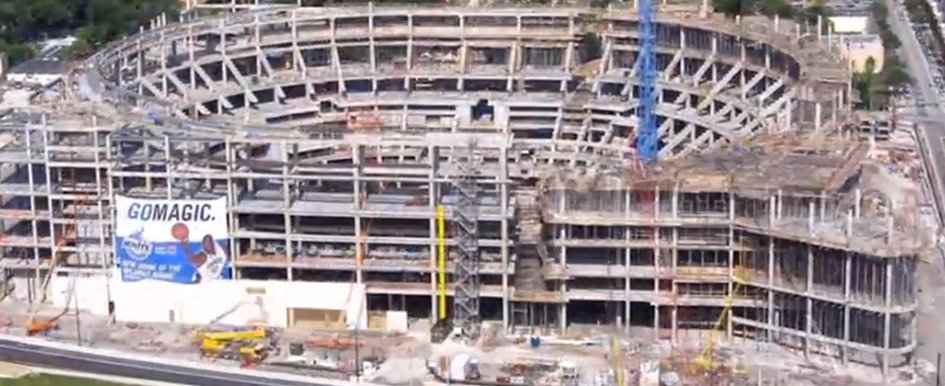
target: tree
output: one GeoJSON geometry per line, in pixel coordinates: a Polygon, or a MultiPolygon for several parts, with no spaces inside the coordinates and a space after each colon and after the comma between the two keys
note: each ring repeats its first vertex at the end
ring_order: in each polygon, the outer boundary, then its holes
{"type": "Polygon", "coordinates": [[[713,0],[713,6],[715,10],[729,16],[744,15],[752,13],[756,10],[756,0],[713,0]]]}
{"type": "Polygon", "coordinates": [[[107,42],[137,31],[138,27],[164,12],[174,13],[179,5],[178,0],[0,0],[0,50],[6,53],[12,65],[32,57],[35,51],[34,44],[40,40],[49,38],[62,37],[75,34],[79,40],[78,49],[69,50],[70,53],[81,54],[90,52],[107,42]]]}
{"type": "Polygon", "coordinates": [[[602,49],[602,44],[600,38],[595,33],[587,33],[582,35],[579,47],[580,57],[584,62],[601,58],[603,50],[602,49]]]}
{"type": "Polygon", "coordinates": [[[731,17],[738,15],[743,16],[758,14],[770,17],[776,16],[787,19],[796,19],[800,16],[809,24],[814,24],[817,20],[817,15],[829,16],[833,11],[823,3],[823,0],[818,0],[812,5],[806,8],[795,8],[789,0],[713,0],[713,6],[716,11],[731,17]]]}
{"type": "Polygon", "coordinates": [[[864,71],[854,75],[854,85],[860,97],[861,102],[869,109],[873,109],[874,86],[876,62],[873,57],[868,57],[865,62],[864,67],[864,71]]]}
{"type": "Polygon", "coordinates": [[[881,73],[882,77],[882,82],[886,87],[898,89],[910,83],[912,79],[908,72],[907,72],[903,63],[893,57],[894,58],[889,58],[881,73]]]}
{"type": "Polygon", "coordinates": [[[875,21],[878,23],[886,23],[888,16],[889,12],[887,7],[882,0],[874,0],[870,6],[870,12],[873,19],[875,21]]]}
{"type": "Polygon", "coordinates": [[[795,9],[790,3],[785,0],[762,0],[759,6],[758,12],[766,16],[771,17],[777,16],[781,18],[785,18],[789,19],[795,17],[795,9]]]}

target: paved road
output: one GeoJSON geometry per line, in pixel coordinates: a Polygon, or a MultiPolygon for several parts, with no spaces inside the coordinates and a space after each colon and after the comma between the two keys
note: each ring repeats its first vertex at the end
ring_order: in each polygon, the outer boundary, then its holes
{"type": "Polygon", "coordinates": [[[67,350],[26,343],[0,337],[0,361],[4,361],[46,367],[79,371],[87,373],[105,374],[140,379],[144,379],[181,384],[200,385],[254,386],[268,385],[293,386],[334,386],[313,382],[303,382],[284,379],[272,379],[259,376],[162,364],[131,359],[117,358],[101,355],[71,352],[67,350]]]}
{"type": "MultiPolygon", "coordinates": [[[[945,164],[945,149],[942,141],[945,136],[945,114],[939,102],[938,93],[931,81],[930,70],[922,49],[909,23],[901,20],[899,14],[905,12],[904,8],[899,6],[896,0],[884,0],[890,11],[889,22],[892,29],[901,41],[902,56],[905,60],[910,73],[914,79],[913,93],[916,104],[915,110],[916,114],[915,121],[921,125],[917,133],[920,139],[923,150],[929,158],[931,168],[933,193],[937,207],[941,206],[945,191],[942,169],[945,164]]],[[[939,219],[944,220],[940,212],[939,219]]]]}
{"type": "MultiPolygon", "coordinates": [[[[889,24],[902,43],[900,57],[904,58],[914,81],[912,89],[915,102],[915,115],[913,120],[919,124],[916,134],[920,151],[929,173],[933,205],[940,224],[945,225],[943,215],[945,191],[943,169],[945,165],[945,149],[943,143],[945,136],[945,115],[938,97],[938,92],[932,84],[929,63],[909,23],[900,19],[900,15],[905,14],[905,9],[898,4],[897,0],[883,0],[890,11],[889,24]]],[[[919,342],[915,354],[915,359],[925,362],[927,370],[934,373],[924,380],[930,384],[936,384],[934,372],[937,358],[945,349],[945,336],[941,332],[941,320],[945,319],[945,269],[941,260],[941,255],[937,255],[932,265],[920,268],[918,273],[919,299],[920,307],[917,319],[916,334],[919,342]]]]}

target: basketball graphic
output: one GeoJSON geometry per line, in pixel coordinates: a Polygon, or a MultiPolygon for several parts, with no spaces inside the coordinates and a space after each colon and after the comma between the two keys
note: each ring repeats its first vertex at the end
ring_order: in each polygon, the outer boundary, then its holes
{"type": "Polygon", "coordinates": [[[172,226],[171,231],[172,237],[177,240],[182,241],[189,239],[189,230],[187,226],[183,223],[177,223],[172,226]]]}

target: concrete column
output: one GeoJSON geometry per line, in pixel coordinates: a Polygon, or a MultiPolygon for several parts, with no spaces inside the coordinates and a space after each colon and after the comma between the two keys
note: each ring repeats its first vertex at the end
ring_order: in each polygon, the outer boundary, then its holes
{"type": "Polygon", "coordinates": [[[408,29],[410,33],[408,36],[407,48],[406,61],[406,68],[408,72],[412,70],[413,62],[413,20],[412,15],[408,15],[408,29]]]}
{"type": "MultiPolygon", "coordinates": [[[[631,271],[631,248],[624,248],[624,266],[625,270],[624,283],[625,305],[624,309],[625,333],[629,334],[632,314],[631,313],[631,294],[630,290],[631,286],[631,281],[630,277],[631,271]]],[[[628,189],[624,191],[624,217],[629,217],[631,212],[631,191],[628,189]]],[[[629,228],[624,228],[624,241],[629,244],[631,240],[629,228]]]]}
{"type": "Polygon", "coordinates": [[[571,67],[571,63],[573,62],[574,50],[574,42],[568,42],[565,50],[565,54],[564,59],[562,65],[564,71],[570,73],[571,67]]]}
{"type": "MultiPolygon", "coordinates": [[[[736,206],[735,194],[729,191],[729,202],[728,206],[729,212],[728,214],[730,223],[728,237],[728,256],[729,280],[727,285],[728,289],[728,293],[733,299],[737,296],[736,292],[736,280],[740,279],[736,277],[735,266],[735,249],[734,251],[735,240],[734,223],[736,216],[735,206],[736,206]]],[[[726,336],[727,340],[731,340],[733,336],[733,315],[731,307],[727,311],[726,336]]]]}
{"type": "MultiPolygon", "coordinates": [[[[466,75],[468,68],[468,60],[469,45],[468,41],[464,40],[461,45],[460,49],[459,58],[459,67],[460,74],[466,75]]],[[[460,80],[460,91],[462,90],[463,76],[461,76],[459,82],[460,80]]]]}
{"type": "Polygon", "coordinates": [[[671,309],[671,341],[675,344],[677,341],[677,320],[678,306],[673,305],[671,309]]]}
{"type": "Polygon", "coordinates": [[[769,220],[768,227],[770,228],[774,227],[775,222],[776,208],[776,196],[770,196],[768,202],[769,200],[768,213],[769,220]]]}
{"type": "Polygon", "coordinates": [[[826,191],[822,191],[820,195],[819,202],[819,217],[821,222],[825,222],[827,221],[826,216],[826,202],[827,198],[826,195],[826,191]]]}
{"type": "MultiPolygon", "coordinates": [[[[166,192],[166,199],[170,200],[175,198],[173,189],[174,179],[168,172],[164,172],[167,173],[166,192]]],[[[171,156],[171,142],[169,136],[164,136],[164,160],[166,164],[170,164],[171,156]]],[[[52,144],[48,143],[47,142],[47,146],[52,144]]]]}
{"type": "Polygon", "coordinates": [[[671,218],[676,219],[678,218],[678,204],[679,198],[678,183],[673,189],[671,197],[671,218]]]}
{"type": "Polygon", "coordinates": [[[884,309],[883,313],[884,317],[883,346],[885,351],[882,355],[882,370],[884,383],[888,379],[889,371],[889,366],[890,356],[888,352],[891,344],[891,321],[892,295],[893,265],[894,259],[888,259],[884,261],[885,265],[885,270],[884,309]]]}
{"type": "Polygon", "coordinates": [[[513,42],[510,47],[509,51],[508,66],[509,77],[507,79],[507,92],[512,93],[514,90],[514,78],[517,71],[517,63],[521,54],[520,51],[520,44],[517,42],[513,42]]]}
{"type": "Polygon", "coordinates": [[[809,204],[808,226],[808,230],[810,235],[814,235],[815,233],[815,205],[813,201],[810,201],[809,204]]]}
{"type": "MultiPolygon", "coordinates": [[[[567,303],[562,303],[559,309],[560,314],[559,318],[560,328],[560,334],[565,335],[567,332],[567,303]]],[[[562,247],[561,250],[559,260],[561,263],[562,267],[567,267],[567,247],[562,247]]],[[[567,281],[560,281],[560,291],[562,295],[566,295],[567,291],[567,281]]],[[[566,229],[570,232],[570,228],[561,227],[560,233],[561,239],[566,239],[570,237],[570,234],[565,233],[566,229]]]]}
{"type": "Polygon", "coordinates": [[[822,105],[820,102],[816,102],[815,105],[815,132],[819,132],[821,130],[822,124],[821,114],[822,112],[822,105]]]}
{"type": "MultiPolygon", "coordinates": [[[[512,209],[508,206],[509,198],[508,184],[503,182],[500,186],[500,208],[502,219],[500,222],[501,230],[501,240],[502,244],[500,250],[503,271],[502,280],[502,294],[503,292],[502,307],[503,330],[507,331],[510,326],[509,303],[509,296],[510,296],[508,272],[510,263],[508,246],[509,242],[508,236],[510,232],[509,227],[508,218],[512,209]]],[[[504,144],[500,150],[499,162],[500,162],[501,178],[503,181],[508,180],[508,149],[504,144]]]]}
{"type": "MultiPolygon", "coordinates": [[[[164,41],[164,37],[162,32],[162,41],[160,54],[161,80],[161,92],[166,97],[168,92],[168,88],[167,59],[167,45],[164,41]]],[[[221,67],[224,82],[227,82],[227,73],[225,68],[225,64],[221,61],[221,67]]],[[[225,35],[221,32],[221,51],[224,56],[225,54],[225,41],[222,37],[225,35]]]]}
{"type": "Polygon", "coordinates": [[[377,70],[377,51],[375,39],[375,34],[373,8],[372,3],[369,3],[369,15],[368,19],[369,37],[369,46],[370,66],[372,74],[376,76],[377,70]]]}
{"type": "MultiPolygon", "coordinates": [[[[259,20],[259,16],[257,13],[253,18],[254,39],[253,41],[256,48],[256,76],[261,78],[262,74],[262,68],[263,66],[262,61],[266,59],[263,58],[263,53],[261,49],[261,33],[259,20]]],[[[332,37],[334,36],[333,19],[330,22],[331,27],[330,32],[332,37]]]]}
{"type": "MultiPolygon", "coordinates": [[[[363,208],[362,202],[361,179],[361,172],[364,162],[363,149],[361,145],[357,144],[351,146],[352,158],[353,165],[352,169],[353,177],[353,190],[355,197],[355,202],[354,206],[355,210],[354,216],[355,236],[356,243],[355,246],[358,259],[356,263],[356,280],[358,284],[363,283],[361,267],[361,258],[366,251],[366,246],[364,240],[365,235],[362,229],[362,225],[363,221],[360,212],[363,208]]],[[[435,298],[432,298],[434,304],[436,304],[435,298]]],[[[433,251],[437,250],[434,247],[433,251]]],[[[431,253],[431,256],[435,254],[431,253]]]]}
{"type": "Polygon", "coordinates": [[[280,155],[283,163],[282,174],[283,205],[285,209],[283,213],[285,231],[284,235],[286,248],[286,277],[288,281],[293,281],[293,270],[291,266],[294,256],[294,246],[291,240],[291,236],[293,228],[291,209],[293,202],[290,183],[291,169],[291,163],[288,150],[289,146],[289,142],[284,139],[280,145],[282,151],[280,155]]]}
{"type": "Polygon", "coordinates": [[[860,189],[855,189],[854,192],[854,214],[853,214],[855,218],[859,218],[861,210],[862,192],[860,189]]]}
{"type": "Polygon", "coordinates": [[[814,261],[813,246],[809,245],[807,247],[807,259],[806,286],[805,293],[806,301],[805,324],[805,338],[804,349],[805,357],[809,357],[810,353],[811,337],[813,333],[813,324],[812,313],[813,304],[812,293],[813,289],[814,261]]]}
{"type": "MultiPolygon", "coordinates": [[[[851,310],[849,304],[850,300],[852,269],[852,262],[853,254],[849,251],[844,254],[844,293],[843,316],[843,340],[847,343],[850,339],[850,317],[851,310]]],[[[847,346],[843,346],[841,349],[841,360],[843,364],[847,364],[849,357],[849,350],[847,346]]]]}
{"type": "MultiPolygon", "coordinates": [[[[657,186],[654,190],[654,219],[659,219],[660,217],[660,208],[661,210],[660,203],[661,199],[660,188],[657,186]]],[[[659,238],[657,236],[657,244],[658,242],[659,238]]],[[[656,231],[658,232],[659,230],[657,227],[656,231]]]]}
{"type": "Polygon", "coordinates": [[[654,250],[654,300],[652,304],[654,308],[654,341],[659,341],[660,325],[660,290],[661,264],[660,260],[661,256],[658,243],[659,237],[659,228],[654,228],[654,235],[653,233],[654,240],[657,244],[654,250]]]}
{"type": "Polygon", "coordinates": [[[654,341],[658,341],[660,338],[660,306],[657,300],[652,303],[654,310],[653,339],[654,341]]]}
{"type": "MultiPolygon", "coordinates": [[[[715,57],[718,53],[718,33],[712,33],[711,40],[711,57],[715,57]]],[[[717,67],[712,63],[711,68],[712,73],[711,78],[713,84],[717,82],[717,67]]]]}
{"type": "Polygon", "coordinates": [[[768,325],[767,334],[768,341],[774,341],[774,335],[773,333],[775,328],[774,315],[774,291],[771,289],[774,285],[774,278],[773,280],[775,262],[774,243],[774,239],[770,236],[768,239],[769,243],[768,250],[768,280],[767,299],[768,297],[767,306],[768,310],[767,315],[767,321],[768,325]]]}
{"type": "MultiPolygon", "coordinates": [[[[764,68],[770,70],[771,68],[771,57],[770,46],[766,43],[764,43],[764,68]]],[[[776,20],[775,18],[776,22],[777,24],[777,18],[776,20]]]]}
{"type": "MultiPolygon", "coordinates": [[[[686,35],[684,29],[680,28],[679,36],[680,44],[680,50],[684,50],[687,48],[686,35]]],[[[686,60],[679,60],[679,69],[680,75],[685,75],[687,74],[686,70],[687,68],[686,64],[686,60]]]]}

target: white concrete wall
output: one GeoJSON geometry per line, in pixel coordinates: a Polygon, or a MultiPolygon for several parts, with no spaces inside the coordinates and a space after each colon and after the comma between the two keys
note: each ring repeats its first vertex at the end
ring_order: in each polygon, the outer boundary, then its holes
{"type": "Polygon", "coordinates": [[[74,311],[76,306],[82,311],[97,315],[108,315],[109,309],[109,279],[105,273],[91,274],[75,273],[75,280],[71,279],[71,274],[53,277],[49,284],[48,292],[49,300],[57,307],[68,308],[74,311]]]}
{"type": "Polygon", "coordinates": [[[494,101],[490,100],[490,102],[493,106],[494,110],[494,121],[498,127],[507,127],[509,120],[509,108],[507,104],[503,102],[499,101],[494,101]]]}
{"type": "Polygon", "coordinates": [[[264,321],[271,327],[288,327],[288,308],[308,308],[346,311],[348,328],[353,328],[357,324],[361,328],[367,328],[367,317],[364,284],[264,281],[241,280],[237,281],[222,280],[197,284],[183,284],[154,281],[126,282],[115,280],[111,288],[115,305],[115,317],[118,322],[164,323],[169,322],[200,325],[208,323],[227,313],[218,323],[241,326],[253,321],[264,321]]]}
{"type": "Polygon", "coordinates": [[[869,59],[872,58],[874,63],[873,69],[874,73],[879,73],[884,68],[884,49],[881,44],[877,44],[859,45],[847,48],[847,55],[853,71],[860,73],[865,72],[867,67],[866,65],[869,59]]]}
{"type": "Polygon", "coordinates": [[[39,296],[36,292],[39,286],[38,281],[35,276],[35,271],[31,270],[15,270],[13,279],[12,277],[7,284],[13,287],[11,292],[9,295],[11,299],[23,302],[30,302],[35,300],[39,296]]]}
{"type": "Polygon", "coordinates": [[[408,328],[408,317],[407,312],[403,311],[387,311],[386,316],[386,330],[389,332],[407,332],[408,328]]]}
{"type": "Polygon", "coordinates": [[[474,104],[474,102],[468,102],[457,105],[455,112],[455,114],[458,124],[463,126],[471,124],[471,108],[474,104]]]}

